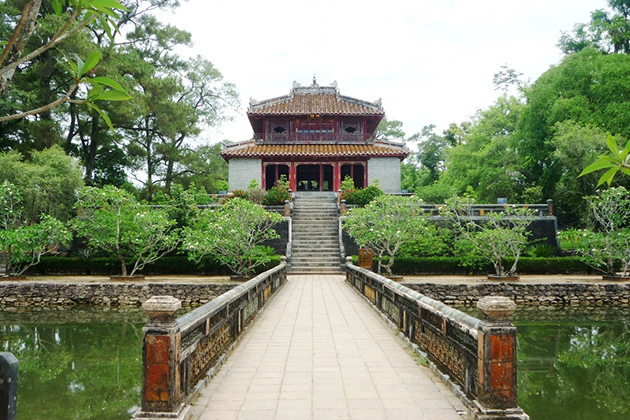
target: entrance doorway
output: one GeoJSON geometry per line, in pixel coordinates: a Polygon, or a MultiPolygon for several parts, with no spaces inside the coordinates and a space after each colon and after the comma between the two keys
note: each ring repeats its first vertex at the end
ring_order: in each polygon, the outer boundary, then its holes
{"type": "Polygon", "coordinates": [[[269,191],[272,187],[277,186],[277,182],[283,175],[288,181],[289,177],[289,166],[285,164],[269,164],[265,166],[265,190],[269,191]]]}
{"type": "Polygon", "coordinates": [[[365,172],[363,164],[341,164],[341,181],[345,180],[346,177],[349,176],[353,179],[355,188],[360,189],[365,188],[365,172]]]}
{"type": "Polygon", "coordinates": [[[297,166],[296,174],[297,190],[300,191],[333,191],[333,166],[330,164],[301,164],[297,166]]]}

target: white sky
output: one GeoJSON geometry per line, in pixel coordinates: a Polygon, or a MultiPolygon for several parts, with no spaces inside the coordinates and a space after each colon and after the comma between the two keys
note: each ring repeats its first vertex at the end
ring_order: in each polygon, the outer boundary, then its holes
{"type": "Polygon", "coordinates": [[[533,82],[552,65],[557,64],[563,56],[556,45],[562,31],[571,31],[575,23],[589,21],[591,12],[606,7],[606,0],[361,0],[187,0],[174,13],[160,14],[159,19],[192,33],[194,46],[182,54],[201,55],[213,62],[227,81],[235,83],[241,96],[242,105],[233,122],[223,124],[220,132],[206,132],[202,137],[214,143],[224,139],[238,141],[251,138],[252,129],[245,115],[250,98],[261,100],[288,94],[294,80],[304,85],[310,84],[315,73],[319,85],[328,85],[336,79],[341,94],[370,101],[381,98],[387,118],[402,121],[407,136],[420,131],[424,125],[435,124],[439,133],[452,122],[459,123],[469,118],[478,109],[488,107],[500,93],[493,88],[492,77],[505,64],[515,69],[533,82]]]}

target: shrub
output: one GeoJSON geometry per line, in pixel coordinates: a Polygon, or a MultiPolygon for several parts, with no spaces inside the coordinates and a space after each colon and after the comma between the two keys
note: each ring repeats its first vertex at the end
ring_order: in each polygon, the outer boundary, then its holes
{"type": "Polygon", "coordinates": [[[261,205],[263,204],[265,193],[263,189],[259,187],[256,187],[248,189],[247,193],[248,197],[249,200],[256,204],[261,205]]]}
{"type": "Polygon", "coordinates": [[[291,195],[287,189],[280,187],[274,186],[264,195],[263,200],[263,204],[267,206],[284,205],[286,200],[291,200],[291,195]]]}
{"type": "Polygon", "coordinates": [[[239,198],[247,200],[248,196],[247,192],[246,192],[242,190],[238,189],[233,191],[232,192],[232,193],[222,200],[222,204],[224,204],[228,202],[228,201],[232,199],[239,198]]]}
{"type": "MultiPolygon", "coordinates": [[[[468,267],[463,267],[458,257],[446,257],[434,256],[432,257],[397,257],[392,269],[395,274],[404,275],[457,275],[484,274],[493,269],[493,265],[488,261],[484,262],[481,266],[472,268],[468,267]]],[[[523,274],[589,274],[596,271],[575,257],[556,257],[544,258],[522,257],[519,260],[519,271],[523,274]]],[[[356,265],[358,258],[353,255],[353,259],[356,265]]],[[[514,261],[508,258],[505,263],[510,263],[514,261]]]]}

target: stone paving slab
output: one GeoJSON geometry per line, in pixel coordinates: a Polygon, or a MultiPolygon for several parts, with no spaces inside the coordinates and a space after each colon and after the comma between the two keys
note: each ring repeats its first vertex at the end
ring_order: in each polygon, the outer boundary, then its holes
{"type": "Polygon", "coordinates": [[[418,365],[407,347],[361,297],[348,286],[341,275],[292,275],[284,287],[269,304],[217,374],[202,393],[191,409],[196,420],[317,420],[346,419],[377,420],[462,420],[463,404],[425,367],[418,365]]]}

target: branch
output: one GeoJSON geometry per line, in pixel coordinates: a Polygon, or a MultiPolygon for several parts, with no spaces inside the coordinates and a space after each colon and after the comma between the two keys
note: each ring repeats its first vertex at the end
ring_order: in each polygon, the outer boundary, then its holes
{"type": "Polygon", "coordinates": [[[78,87],[78,83],[74,83],[71,87],[69,91],[63,96],[55,101],[41,107],[32,110],[3,117],[0,117],[0,123],[7,121],[19,119],[23,118],[27,116],[36,115],[40,113],[45,112],[61,104],[66,102],[77,103],[84,103],[84,101],[70,99],[70,97],[78,87]]]}
{"type": "MultiPolygon", "coordinates": [[[[21,31],[24,26],[28,18],[34,20],[31,14],[31,8],[35,13],[35,19],[39,9],[41,5],[41,0],[36,0],[33,2],[27,2],[24,7],[20,20],[14,31],[11,39],[6,46],[4,51],[0,59],[0,65],[5,61],[10,51],[16,42],[21,31]]],[[[21,54],[21,51],[18,52],[21,54]]]]}
{"type": "Polygon", "coordinates": [[[81,22],[79,25],[62,35],[58,34],[46,44],[20,59],[4,67],[0,68],[0,76],[16,68],[20,65],[31,60],[51,48],[64,41],[95,20],[95,16],[92,16],[81,22]]]}

